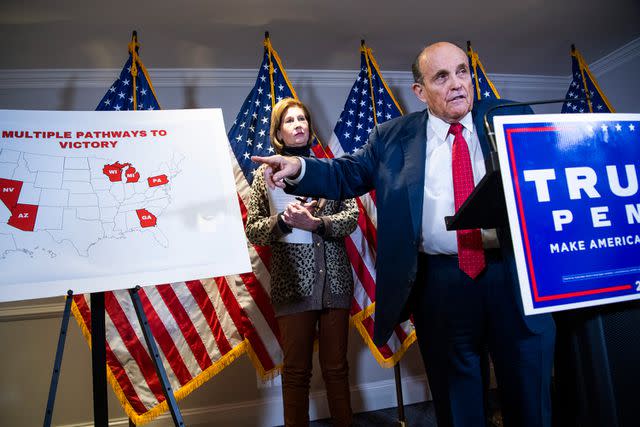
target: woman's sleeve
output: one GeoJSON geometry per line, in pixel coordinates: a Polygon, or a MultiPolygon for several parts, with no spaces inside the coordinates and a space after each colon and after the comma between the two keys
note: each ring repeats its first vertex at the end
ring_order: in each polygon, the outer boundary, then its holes
{"type": "Polygon", "coordinates": [[[354,199],[348,199],[340,202],[334,201],[330,203],[339,203],[339,207],[336,213],[320,217],[324,224],[324,228],[325,230],[323,236],[327,238],[333,238],[346,237],[354,231],[357,225],[359,210],[354,199]]]}
{"type": "Polygon", "coordinates": [[[254,176],[247,208],[247,213],[246,234],[250,242],[256,245],[266,246],[277,240],[289,231],[282,220],[279,221],[279,214],[271,215],[270,211],[267,188],[264,179],[263,173],[264,167],[260,167],[254,176]]]}

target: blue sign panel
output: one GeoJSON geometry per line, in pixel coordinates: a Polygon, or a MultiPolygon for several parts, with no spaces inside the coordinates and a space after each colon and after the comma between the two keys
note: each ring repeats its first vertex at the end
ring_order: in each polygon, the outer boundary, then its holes
{"type": "Polygon", "coordinates": [[[496,117],[495,122],[501,170],[523,302],[527,315],[640,298],[640,194],[638,178],[640,174],[640,114],[563,114],[548,115],[496,117]]]}

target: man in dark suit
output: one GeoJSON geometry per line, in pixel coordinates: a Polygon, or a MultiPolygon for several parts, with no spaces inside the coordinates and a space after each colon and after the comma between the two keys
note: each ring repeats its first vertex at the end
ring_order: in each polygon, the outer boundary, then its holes
{"type": "MultiPolygon", "coordinates": [[[[506,426],[550,426],[550,387],[555,329],[550,315],[524,316],[516,280],[510,238],[504,239],[499,250],[495,230],[446,231],[443,217],[454,213],[485,173],[483,158],[490,151],[481,124],[484,114],[495,102],[484,101],[475,103],[466,53],[453,44],[442,42],[425,47],[413,63],[414,83],[412,87],[416,96],[428,106],[426,110],[383,123],[372,131],[367,145],[353,155],[331,160],[304,159],[276,156],[254,159],[269,165],[264,175],[269,185],[284,187],[297,194],[334,199],[352,198],[376,189],[378,225],[376,308],[374,340],[379,346],[387,342],[395,325],[412,314],[419,344],[434,400],[439,426],[481,426],[485,424],[480,356],[488,347],[494,364],[506,426]]],[[[524,114],[532,111],[512,108],[499,110],[504,114],[524,114]]]]}

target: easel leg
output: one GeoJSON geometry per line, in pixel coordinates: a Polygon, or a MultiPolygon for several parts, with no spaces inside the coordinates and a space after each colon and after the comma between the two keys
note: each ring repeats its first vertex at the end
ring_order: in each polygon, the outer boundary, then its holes
{"type": "Polygon", "coordinates": [[[90,293],[91,309],[91,339],[92,361],[93,383],[94,423],[95,427],[108,427],[108,411],[106,369],[106,342],[105,319],[105,301],[104,292],[90,293]]]}
{"type": "Polygon", "coordinates": [[[153,360],[156,371],[162,387],[163,393],[167,401],[175,426],[180,427],[185,425],[178,407],[166,374],[159,352],[152,334],[138,294],[140,286],[129,290],[138,319],[142,328],[146,343],[153,360]]]}
{"type": "Polygon", "coordinates": [[[58,382],[66,337],[73,293],[73,291],[68,290],[61,324],[59,337],[51,380],[47,404],[43,426],[48,427],[51,425],[52,418],[58,382]]]}
{"type": "Polygon", "coordinates": [[[395,381],[396,387],[396,392],[398,408],[398,423],[400,427],[406,427],[406,422],[404,410],[403,398],[401,376],[399,361],[394,366],[395,381]]]}

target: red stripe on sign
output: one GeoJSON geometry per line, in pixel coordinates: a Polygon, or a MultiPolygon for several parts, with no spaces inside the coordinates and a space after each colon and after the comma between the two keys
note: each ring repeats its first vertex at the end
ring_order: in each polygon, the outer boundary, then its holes
{"type": "Polygon", "coordinates": [[[198,305],[211,330],[221,355],[224,355],[229,352],[232,348],[222,328],[218,317],[214,307],[206,291],[203,283],[198,280],[186,281],[187,286],[198,305]]]}
{"type": "MultiPolygon", "coordinates": [[[[180,352],[165,325],[157,313],[154,307],[142,288],[138,293],[148,320],[149,326],[157,345],[165,356],[165,360],[167,361],[177,380],[183,385],[192,379],[192,376],[184,361],[180,352]]],[[[160,286],[156,286],[158,289],[160,286]]]]}
{"type": "Polygon", "coordinates": [[[145,345],[140,342],[132,326],[129,322],[122,308],[112,292],[105,292],[105,308],[128,351],[139,367],[140,371],[150,390],[158,401],[164,401],[164,396],[159,381],[156,375],[155,369],[150,356],[145,345]]]}
{"type": "Polygon", "coordinates": [[[191,318],[180,301],[171,285],[162,285],[155,287],[158,291],[179,327],[182,334],[202,371],[206,370],[212,363],[205,346],[200,335],[193,324],[191,318]]]}
{"type": "Polygon", "coordinates": [[[236,326],[243,336],[248,340],[252,347],[255,354],[262,365],[264,370],[268,371],[274,368],[275,364],[271,358],[261,338],[254,328],[252,323],[242,308],[238,303],[233,293],[230,289],[226,280],[223,276],[215,278],[222,300],[231,316],[236,326]]]}
{"type": "MultiPolygon", "coordinates": [[[[532,260],[527,225],[525,219],[519,181],[515,161],[515,157],[513,149],[512,134],[515,129],[508,129],[507,133],[508,149],[512,171],[516,172],[513,176],[513,183],[518,202],[517,206],[520,219],[524,243],[524,247],[528,266],[529,267],[534,300],[538,301],[539,297],[535,272],[532,260]]],[[[548,127],[546,128],[539,128],[546,130],[556,130],[552,127],[548,127]]]]}
{"type": "Polygon", "coordinates": [[[615,286],[604,288],[600,288],[591,290],[581,291],[572,292],[563,294],[557,294],[548,296],[538,297],[538,301],[547,301],[561,299],[571,298],[581,296],[593,295],[598,294],[611,292],[622,291],[627,291],[632,289],[632,287],[629,283],[624,285],[615,286]]]}
{"type": "Polygon", "coordinates": [[[354,243],[350,237],[345,239],[345,245],[348,256],[354,270],[356,274],[367,294],[372,301],[375,301],[375,282],[354,243]]]}
{"type": "MultiPolygon", "coordinates": [[[[370,337],[373,337],[374,333],[374,323],[372,317],[368,317],[363,319],[361,323],[365,328],[370,337]]],[[[392,357],[394,353],[387,344],[382,345],[377,347],[384,359],[388,359],[392,357]]]]}

